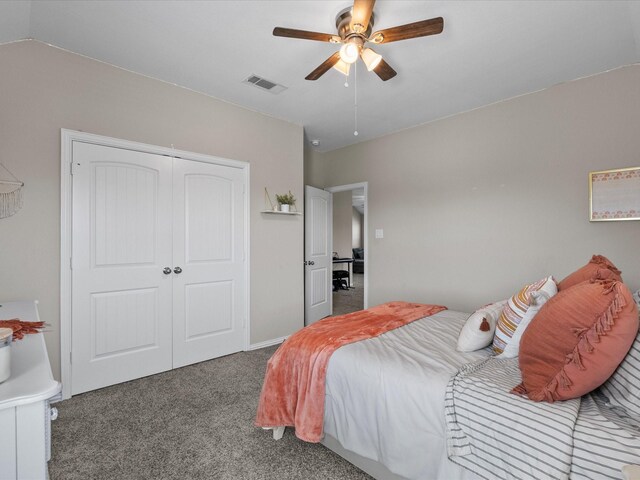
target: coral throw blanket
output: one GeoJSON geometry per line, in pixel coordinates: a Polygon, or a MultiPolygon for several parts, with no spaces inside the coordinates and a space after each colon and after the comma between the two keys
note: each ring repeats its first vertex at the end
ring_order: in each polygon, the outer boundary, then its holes
{"type": "Polygon", "coordinates": [[[296,436],[302,440],[315,443],[322,440],[325,392],[325,378],[330,356],[339,347],[358,341],[375,337],[424,317],[429,316],[446,309],[447,307],[403,302],[391,302],[368,309],[348,314],[324,319],[302,329],[287,339],[269,360],[256,417],[255,425],[261,427],[294,426],[296,436]]]}

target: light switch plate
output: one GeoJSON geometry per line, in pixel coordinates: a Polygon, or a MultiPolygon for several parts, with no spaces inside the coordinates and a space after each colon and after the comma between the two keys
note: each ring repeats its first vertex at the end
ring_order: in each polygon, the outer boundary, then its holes
{"type": "Polygon", "coordinates": [[[376,229],[375,232],[375,237],[376,239],[380,239],[384,238],[384,234],[383,229],[376,229]]]}

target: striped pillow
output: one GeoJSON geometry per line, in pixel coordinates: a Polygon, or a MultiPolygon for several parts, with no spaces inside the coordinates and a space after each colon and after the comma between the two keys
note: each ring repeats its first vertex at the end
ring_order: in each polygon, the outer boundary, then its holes
{"type": "Polygon", "coordinates": [[[623,407],[629,415],[640,416],[640,334],[639,334],[625,358],[608,380],[600,387],[600,391],[608,398],[611,404],[623,407]]]}
{"type": "Polygon", "coordinates": [[[523,334],[533,319],[548,300],[557,293],[557,288],[555,282],[546,282],[540,291],[532,291],[530,294],[530,305],[521,321],[515,330],[511,339],[504,348],[503,352],[497,357],[501,358],[516,358],[519,354],[520,342],[523,334]]]}
{"type": "Polygon", "coordinates": [[[546,285],[549,289],[549,282],[555,283],[552,277],[548,276],[534,283],[526,285],[516,294],[512,296],[504,307],[498,321],[493,342],[493,349],[496,354],[501,354],[511,340],[515,331],[519,324],[525,316],[530,304],[530,298],[531,292],[542,290],[546,285]]]}

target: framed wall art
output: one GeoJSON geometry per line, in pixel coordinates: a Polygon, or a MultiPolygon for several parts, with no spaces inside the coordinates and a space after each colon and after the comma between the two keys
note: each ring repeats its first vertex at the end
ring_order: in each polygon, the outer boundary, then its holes
{"type": "Polygon", "coordinates": [[[619,169],[589,172],[590,221],[615,221],[640,220],[640,167],[633,167],[619,169]]]}

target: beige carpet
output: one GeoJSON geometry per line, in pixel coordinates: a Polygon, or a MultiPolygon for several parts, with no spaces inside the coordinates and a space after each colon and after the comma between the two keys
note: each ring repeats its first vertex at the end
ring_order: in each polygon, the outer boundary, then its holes
{"type": "Polygon", "coordinates": [[[289,427],[280,441],[273,441],[270,432],[252,426],[254,419],[267,361],[277,347],[236,354],[76,396],[56,404],[60,416],[52,425],[52,459],[49,466],[51,480],[202,479],[229,480],[241,479],[274,480],[299,479],[312,480],[339,479],[362,480],[370,477],[320,444],[311,444],[298,440],[289,427]]]}
{"type": "Polygon", "coordinates": [[[356,287],[348,290],[339,289],[338,291],[333,292],[333,315],[340,315],[364,309],[364,274],[353,274],[353,280],[352,287],[356,287]]]}

